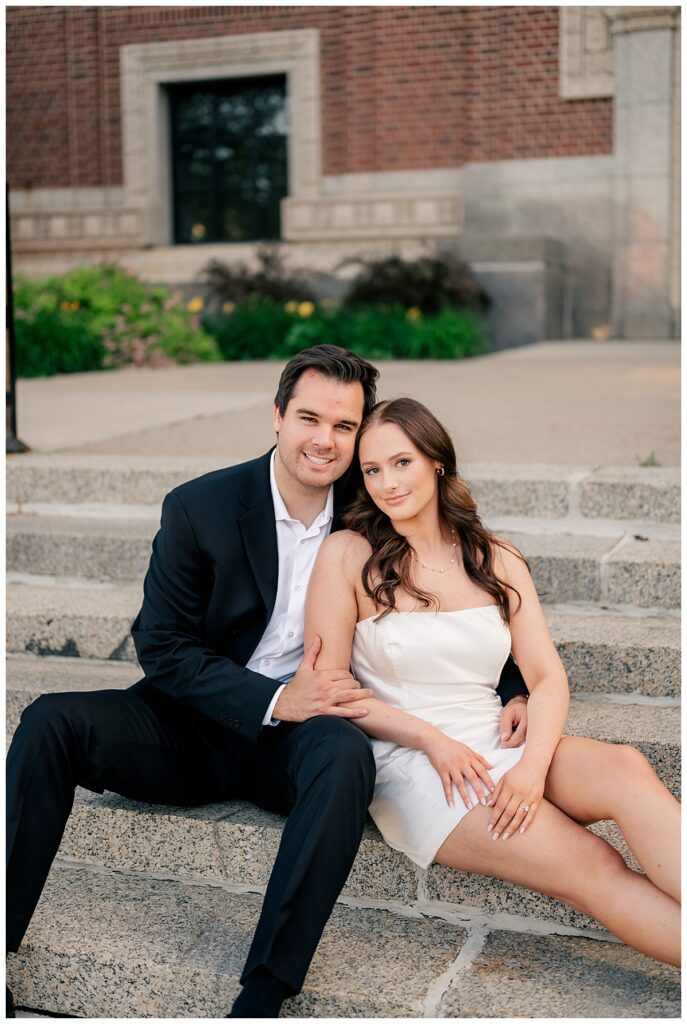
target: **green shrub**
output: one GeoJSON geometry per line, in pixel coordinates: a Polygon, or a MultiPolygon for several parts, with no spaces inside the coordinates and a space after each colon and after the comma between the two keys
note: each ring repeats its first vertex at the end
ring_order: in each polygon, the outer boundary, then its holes
{"type": "Polygon", "coordinates": [[[37,376],[111,368],[129,365],[167,365],[186,362],[220,360],[221,356],[212,337],[201,330],[199,317],[184,306],[180,292],[170,293],[169,288],[143,283],[116,266],[106,264],[93,267],[79,267],[63,275],[30,280],[18,275],[14,287],[16,338],[16,372],[19,377],[37,376]]]}
{"type": "Polygon", "coordinates": [[[486,339],[480,319],[470,311],[445,308],[436,315],[424,317],[418,309],[368,307],[356,309],[344,307],[330,308],[292,301],[284,305],[271,300],[253,298],[239,304],[224,316],[206,316],[204,328],[214,335],[225,359],[287,359],[303,349],[319,344],[339,345],[369,359],[453,359],[473,356],[486,349],[486,339]]]}

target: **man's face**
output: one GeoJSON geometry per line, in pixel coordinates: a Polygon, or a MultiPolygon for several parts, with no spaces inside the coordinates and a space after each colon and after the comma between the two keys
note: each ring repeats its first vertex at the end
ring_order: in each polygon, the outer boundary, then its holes
{"type": "Polygon", "coordinates": [[[313,369],[307,369],[299,378],[282,417],[276,405],[274,411],[274,429],[278,432],[277,457],[287,474],[302,486],[309,488],[326,488],[344,474],[352,462],[357,432],[362,421],[364,402],[363,388],[359,382],[345,383],[327,378],[313,369]]]}

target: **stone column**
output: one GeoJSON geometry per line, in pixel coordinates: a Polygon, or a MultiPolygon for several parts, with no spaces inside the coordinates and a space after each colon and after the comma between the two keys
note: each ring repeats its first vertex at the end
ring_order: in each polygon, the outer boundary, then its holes
{"type": "Polygon", "coordinates": [[[614,42],[614,65],[615,83],[614,128],[615,200],[612,321],[616,338],[675,338],[679,331],[679,48],[680,8],[664,6],[621,6],[605,8],[614,42]]]}

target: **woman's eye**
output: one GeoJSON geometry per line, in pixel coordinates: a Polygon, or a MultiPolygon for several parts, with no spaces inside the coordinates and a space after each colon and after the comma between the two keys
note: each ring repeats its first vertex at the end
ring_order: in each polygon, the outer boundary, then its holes
{"type": "Polygon", "coordinates": [[[410,464],[410,460],[408,459],[399,459],[396,465],[399,466],[404,467],[410,464]]]}
{"type": "Polygon", "coordinates": [[[377,468],[373,467],[364,470],[365,475],[370,475],[374,474],[378,472],[377,468]]]}

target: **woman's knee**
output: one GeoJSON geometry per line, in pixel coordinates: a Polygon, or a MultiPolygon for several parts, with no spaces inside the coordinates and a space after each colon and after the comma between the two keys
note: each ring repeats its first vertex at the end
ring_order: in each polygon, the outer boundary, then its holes
{"type": "Polygon", "coordinates": [[[623,785],[635,779],[646,776],[653,776],[655,773],[650,763],[643,753],[635,747],[627,744],[609,744],[604,744],[609,773],[613,773],[618,782],[623,785]]]}
{"type": "Polygon", "coordinates": [[[579,880],[579,889],[575,903],[580,910],[593,916],[598,910],[599,897],[605,894],[610,895],[617,880],[625,873],[630,870],[621,854],[605,839],[589,833],[591,841],[587,845],[587,853],[580,863],[579,880]]]}

